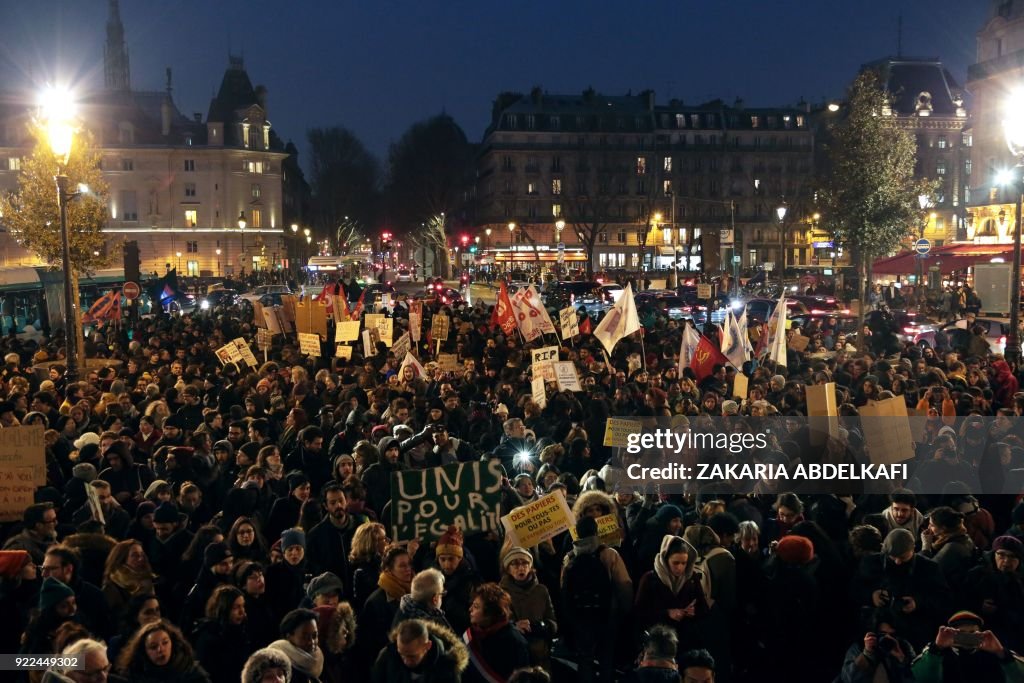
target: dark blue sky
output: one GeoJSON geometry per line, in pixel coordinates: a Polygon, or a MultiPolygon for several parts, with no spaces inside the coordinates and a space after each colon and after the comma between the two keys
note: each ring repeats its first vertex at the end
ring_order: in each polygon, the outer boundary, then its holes
{"type": "MultiPolygon", "coordinates": [[[[527,90],[536,84],[551,92],[578,92],[590,86],[609,95],[654,88],[661,103],[673,96],[691,102],[742,97],[748,105],[777,105],[838,96],[862,63],[897,52],[897,17],[903,12],[903,54],[941,57],[961,83],[975,52],[975,35],[987,15],[987,0],[729,1],[723,0],[520,0],[516,2],[485,0],[121,0],[135,89],[163,89],[165,66],[174,68],[175,99],[182,113],[205,112],[226,65],[228,52],[243,53],[252,82],[268,87],[270,119],[281,136],[304,147],[305,130],[312,126],[343,125],[353,130],[380,158],[411,123],[446,109],[464,129],[470,140],[478,141],[489,121],[492,99],[502,90],[527,90]]],[[[106,0],[0,0],[0,90],[54,78],[58,73],[71,75],[84,85],[102,85],[102,53],[108,4],[106,0]]]]}

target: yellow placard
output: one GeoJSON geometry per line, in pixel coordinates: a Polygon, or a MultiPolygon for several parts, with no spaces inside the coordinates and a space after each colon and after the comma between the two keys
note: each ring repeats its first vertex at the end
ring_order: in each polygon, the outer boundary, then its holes
{"type": "Polygon", "coordinates": [[[642,432],[642,423],[637,420],[632,420],[620,418],[607,418],[605,437],[603,443],[604,446],[618,447],[626,447],[629,434],[636,434],[642,432]]]}
{"type": "Polygon", "coordinates": [[[320,338],[318,334],[314,333],[298,333],[298,337],[300,344],[300,353],[306,355],[318,357],[321,355],[320,342],[320,338]]]}
{"type": "MultiPolygon", "coordinates": [[[[625,536],[619,524],[618,516],[613,513],[596,518],[598,533],[600,543],[611,546],[616,546],[620,545],[625,536]]],[[[578,539],[575,527],[571,527],[570,532],[573,541],[578,539]]]]}
{"type": "Polygon", "coordinates": [[[500,519],[508,535],[518,547],[530,548],[575,526],[575,519],[566,501],[562,490],[558,490],[526,505],[515,508],[500,519]]]}
{"type": "Polygon", "coordinates": [[[344,321],[336,323],[336,329],[335,342],[344,342],[357,341],[359,337],[361,323],[358,321],[344,321]]]}

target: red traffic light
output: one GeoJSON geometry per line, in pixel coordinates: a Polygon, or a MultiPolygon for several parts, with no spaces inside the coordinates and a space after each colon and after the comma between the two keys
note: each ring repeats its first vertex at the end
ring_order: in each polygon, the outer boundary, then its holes
{"type": "Polygon", "coordinates": [[[463,245],[464,245],[468,244],[469,240],[469,236],[465,234],[461,236],[461,241],[463,245]]]}
{"type": "Polygon", "coordinates": [[[392,237],[391,236],[390,232],[383,232],[382,235],[382,239],[384,240],[388,240],[392,237]]]}

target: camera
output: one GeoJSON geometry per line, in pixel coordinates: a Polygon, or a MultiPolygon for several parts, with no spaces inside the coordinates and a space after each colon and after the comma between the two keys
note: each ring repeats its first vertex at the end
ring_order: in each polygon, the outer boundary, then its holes
{"type": "Polygon", "coordinates": [[[877,647],[879,652],[884,655],[888,655],[895,649],[898,644],[894,636],[887,633],[876,633],[875,636],[877,640],[877,647]]]}

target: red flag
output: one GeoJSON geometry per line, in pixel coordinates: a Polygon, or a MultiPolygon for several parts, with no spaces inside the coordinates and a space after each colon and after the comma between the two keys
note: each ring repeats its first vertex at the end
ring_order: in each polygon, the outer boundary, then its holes
{"type": "Polygon", "coordinates": [[[360,320],[363,312],[364,306],[364,301],[366,290],[364,287],[359,298],[356,305],[352,311],[351,316],[351,320],[360,320]]]}
{"type": "Polygon", "coordinates": [[[500,283],[500,291],[496,302],[494,315],[498,324],[506,335],[511,335],[515,330],[517,325],[515,313],[506,289],[504,281],[500,283]]]}
{"type": "Polygon", "coordinates": [[[347,302],[347,295],[340,279],[336,285],[334,299],[333,298],[335,319],[341,321],[350,320],[350,313],[347,302]]]}
{"type": "Polygon", "coordinates": [[[591,320],[588,316],[579,326],[579,330],[581,335],[588,335],[592,334],[592,325],[591,320]]]}
{"type": "Polygon", "coordinates": [[[728,365],[728,360],[720,351],[716,344],[705,336],[701,336],[700,341],[694,353],[690,366],[693,370],[696,376],[698,382],[712,374],[713,367],[717,364],[724,365],[728,365]]]}

